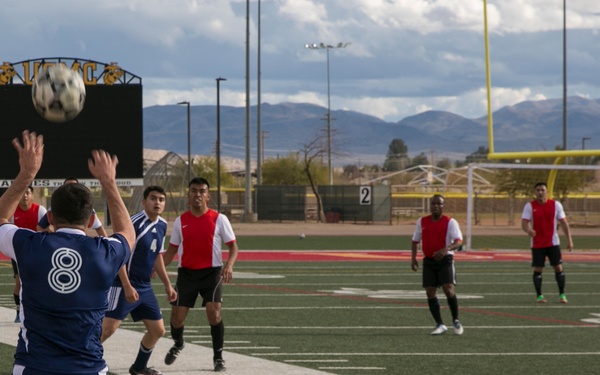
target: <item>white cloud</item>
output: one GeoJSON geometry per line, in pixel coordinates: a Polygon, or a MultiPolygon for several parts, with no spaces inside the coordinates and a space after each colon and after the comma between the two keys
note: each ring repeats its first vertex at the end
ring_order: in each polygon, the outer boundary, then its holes
{"type": "MultiPolygon", "coordinates": [[[[486,111],[484,48],[483,43],[483,2],[478,0],[262,0],[262,100],[273,104],[285,101],[314,103],[326,107],[325,52],[304,50],[304,43],[323,42],[353,42],[347,49],[331,52],[332,109],[348,108],[393,121],[431,109],[449,111],[471,118],[484,116],[486,111]]],[[[71,56],[103,61],[117,61],[126,70],[144,78],[144,105],[167,104],[185,100],[198,104],[215,104],[215,78],[221,76],[229,78],[222,88],[222,104],[245,106],[245,0],[107,0],[100,2],[83,2],[79,0],[6,0],[9,11],[0,13],[0,30],[10,37],[0,54],[2,61],[15,61],[48,56],[71,56]]],[[[491,38],[493,109],[520,101],[561,97],[562,0],[487,0],[491,38]]],[[[600,0],[580,0],[567,3],[569,73],[569,94],[600,98],[600,77],[595,73],[600,61],[600,0]]],[[[256,101],[256,0],[251,1],[251,92],[253,106],[256,101]]]]}
{"type": "Polygon", "coordinates": [[[327,20],[327,10],[324,4],[318,4],[318,2],[309,0],[281,0],[278,11],[282,15],[295,22],[311,24],[319,24],[327,20]]]}

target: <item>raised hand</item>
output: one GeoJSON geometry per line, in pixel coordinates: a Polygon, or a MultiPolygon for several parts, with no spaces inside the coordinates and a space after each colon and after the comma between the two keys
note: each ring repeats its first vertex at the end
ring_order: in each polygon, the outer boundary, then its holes
{"type": "Polygon", "coordinates": [[[17,137],[12,142],[13,146],[17,151],[19,155],[19,162],[21,173],[26,173],[28,176],[35,177],[41,166],[43,158],[44,144],[42,135],[38,135],[34,132],[30,132],[26,129],[22,134],[22,144],[17,137]]]}

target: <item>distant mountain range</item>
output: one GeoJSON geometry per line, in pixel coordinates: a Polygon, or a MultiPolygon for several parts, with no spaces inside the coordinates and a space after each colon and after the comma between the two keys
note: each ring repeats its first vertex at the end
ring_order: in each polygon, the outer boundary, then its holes
{"type": "MultiPolygon", "coordinates": [[[[462,160],[481,146],[488,147],[487,116],[475,119],[469,119],[449,112],[439,111],[429,111],[405,118],[394,124],[372,116],[348,110],[333,110],[332,115],[333,150],[337,150],[332,162],[338,166],[349,164],[383,164],[389,145],[394,138],[402,138],[408,147],[409,155],[413,156],[423,152],[438,159],[462,160]]],[[[550,99],[541,101],[528,101],[502,108],[493,113],[495,152],[552,150],[563,143],[563,99],[550,99]]],[[[264,142],[263,150],[265,158],[287,155],[300,149],[317,135],[326,137],[326,108],[311,104],[295,103],[265,104],[261,105],[261,129],[264,142]]],[[[144,107],[144,148],[167,150],[187,155],[187,112],[184,106],[170,105],[144,107]]],[[[567,149],[600,149],[600,100],[593,100],[580,97],[569,97],[567,103],[567,149]]],[[[221,106],[221,156],[245,159],[246,130],[245,107],[221,106]]],[[[191,152],[195,155],[214,155],[216,135],[216,106],[190,106],[191,152]]],[[[256,106],[252,106],[250,120],[251,159],[255,160],[257,151],[256,106]]]]}

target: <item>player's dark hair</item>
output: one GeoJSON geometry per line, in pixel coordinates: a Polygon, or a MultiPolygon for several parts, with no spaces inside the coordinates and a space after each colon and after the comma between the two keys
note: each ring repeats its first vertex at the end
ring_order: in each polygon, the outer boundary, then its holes
{"type": "Polygon", "coordinates": [[[59,187],[55,190],[51,197],[52,216],[55,224],[80,225],[87,225],[90,217],[93,211],[93,198],[89,189],[78,183],[74,184],[66,184],[59,187]]]}
{"type": "Polygon", "coordinates": [[[147,199],[148,195],[152,192],[156,192],[166,196],[166,194],[163,188],[160,186],[154,185],[156,186],[149,186],[144,190],[143,195],[143,199],[147,199]]]}
{"type": "Polygon", "coordinates": [[[431,202],[436,198],[440,198],[442,202],[443,203],[445,199],[444,199],[443,195],[439,194],[437,194],[433,195],[430,199],[430,203],[431,202]]]}
{"type": "Polygon", "coordinates": [[[543,186],[547,188],[547,184],[544,182],[539,182],[535,184],[534,189],[536,189],[540,186],[543,186]]]}
{"type": "Polygon", "coordinates": [[[196,177],[192,179],[189,184],[188,187],[189,188],[192,184],[205,185],[210,189],[210,185],[208,181],[204,178],[200,177],[196,177]]]}
{"type": "Polygon", "coordinates": [[[79,183],[78,179],[72,176],[68,176],[68,177],[64,179],[63,184],[64,184],[68,181],[75,181],[75,183],[79,183]]]}
{"type": "Polygon", "coordinates": [[[27,190],[31,191],[33,194],[33,187],[34,186],[30,185],[27,187],[27,190]]]}

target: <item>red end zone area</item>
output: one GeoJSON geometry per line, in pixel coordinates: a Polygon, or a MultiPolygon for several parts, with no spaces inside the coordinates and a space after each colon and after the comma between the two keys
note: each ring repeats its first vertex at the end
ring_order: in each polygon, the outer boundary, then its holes
{"type": "MultiPolygon", "coordinates": [[[[238,255],[238,261],[278,261],[297,262],[368,261],[410,261],[411,255],[410,251],[260,251],[240,251],[238,255]]],[[[456,261],[531,261],[531,254],[527,251],[470,251],[468,252],[459,252],[454,255],[456,261]]],[[[600,258],[596,253],[577,252],[569,253],[562,252],[563,262],[598,262],[600,258]]],[[[418,259],[422,259],[421,254],[418,259]]]]}
{"type": "MultiPolygon", "coordinates": [[[[246,251],[240,251],[238,255],[238,261],[257,261],[308,262],[361,261],[410,261],[410,251],[345,251],[341,250],[335,251],[291,251],[275,250],[271,251],[251,250],[246,251]]],[[[459,252],[454,255],[456,261],[531,261],[531,254],[527,251],[470,251],[468,252],[459,252]]],[[[563,262],[596,262],[600,261],[600,257],[597,253],[587,252],[572,252],[574,253],[562,252],[563,262]]],[[[0,260],[8,261],[9,259],[5,255],[0,253],[0,260]]],[[[228,252],[224,252],[224,258],[227,259],[228,252]]],[[[422,259],[421,254],[418,259],[422,259]]]]}

